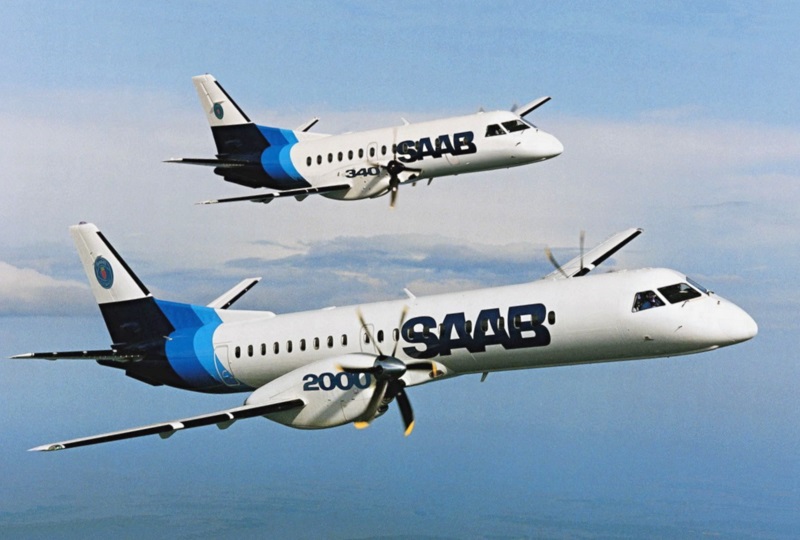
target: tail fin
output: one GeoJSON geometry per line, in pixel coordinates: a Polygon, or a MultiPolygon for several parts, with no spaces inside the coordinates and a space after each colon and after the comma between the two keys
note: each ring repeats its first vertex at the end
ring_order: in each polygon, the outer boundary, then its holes
{"type": "Polygon", "coordinates": [[[254,161],[260,163],[261,153],[270,145],[264,135],[227,93],[211,74],[196,76],[192,79],[213,134],[218,152],[217,156],[221,159],[238,159],[246,161],[254,161]]]}
{"type": "Polygon", "coordinates": [[[197,92],[202,106],[206,113],[209,123],[211,127],[237,125],[252,123],[247,116],[229,96],[213,76],[208,74],[193,77],[192,80],[197,92]]]}
{"type": "Polygon", "coordinates": [[[101,311],[113,341],[115,348],[128,349],[132,347],[145,348],[155,341],[161,341],[172,332],[174,328],[151,294],[94,224],[83,223],[70,227],[70,232],[75,243],[92,291],[101,311]]]}

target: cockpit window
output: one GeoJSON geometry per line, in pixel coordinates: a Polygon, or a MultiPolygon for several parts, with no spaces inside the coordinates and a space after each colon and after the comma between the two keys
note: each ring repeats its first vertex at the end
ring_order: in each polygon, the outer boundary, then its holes
{"type": "Polygon", "coordinates": [[[651,308],[663,306],[665,305],[662,299],[652,291],[644,291],[642,292],[636,293],[632,309],[632,312],[637,312],[646,310],[651,308]]]}
{"type": "Polygon", "coordinates": [[[522,131],[527,129],[531,126],[520,120],[515,119],[510,121],[504,122],[502,124],[509,132],[514,133],[512,132],[522,131]]]}
{"type": "Polygon", "coordinates": [[[486,137],[490,137],[494,136],[503,135],[506,133],[500,125],[496,124],[488,125],[486,131],[486,137]]]}
{"type": "Polygon", "coordinates": [[[711,294],[711,291],[710,291],[692,279],[687,276],[687,280],[690,285],[704,294],[711,294]]]}
{"type": "Polygon", "coordinates": [[[677,303],[701,296],[700,292],[690,286],[686,283],[680,283],[671,286],[663,287],[658,289],[671,304],[677,303]]]}

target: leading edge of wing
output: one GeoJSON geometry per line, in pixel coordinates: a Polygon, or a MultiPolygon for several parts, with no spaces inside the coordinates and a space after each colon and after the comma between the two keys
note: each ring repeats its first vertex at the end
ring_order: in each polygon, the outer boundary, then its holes
{"type": "Polygon", "coordinates": [[[338,184],[334,185],[293,189],[282,191],[265,193],[254,195],[202,201],[195,204],[204,205],[232,202],[251,201],[249,202],[270,203],[274,198],[287,197],[303,197],[314,194],[318,194],[336,191],[343,191],[351,188],[351,184],[338,184]]]}
{"type": "Polygon", "coordinates": [[[46,444],[29,449],[32,452],[53,451],[104,443],[156,434],[165,439],[169,437],[177,431],[216,424],[219,429],[225,429],[237,420],[256,417],[300,407],[305,404],[300,398],[292,400],[264,405],[247,405],[204,415],[113,432],[87,437],[46,444]]]}

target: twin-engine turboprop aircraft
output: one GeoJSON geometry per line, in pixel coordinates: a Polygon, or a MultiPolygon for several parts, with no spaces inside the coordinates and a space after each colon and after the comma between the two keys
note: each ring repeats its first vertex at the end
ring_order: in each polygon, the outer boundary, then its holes
{"type": "Polygon", "coordinates": [[[292,196],[301,201],[310,194],[321,194],[331,199],[352,200],[378,197],[391,192],[390,206],[394,208],[399,185],[420,180],[473,172],[507,168],[545,160],[562,154],[563,146],[555,137],[539,129],[523,118],[551,98],[543,97],[511,111],[480,112],[476,114],[374,130],[336,135],[326,135],[308,132],[319,119],[314,119],[294,130],[255,125],[210,74],[193,77],[193,81],[210,125],[217,149],[216,159],[171,159],[167,162],[210,166],[227,181],[253,188],[270,188],[274,191],[245,196],[205,201],[205,204],[239,201],[268,203],[278,197],[292,196]]]}
{"type": "Polygon", "coordinates": [[[537,282],[425,297],[409,295],[407,299],[281,315],[268,312],[234,311],[227,308],[259,280],[247,279],[205,307],[155,299],[94,225],[82,223],[70,229],[113,343],[110,349],[26,354],[14,358],[95,359],[102,365],[123,369],[128,376],[153,385],[166,385],[208,393],[251,392],[242,406],[189,418],[39,446],[32,451],[58,450],[154,434],[165,438],[180,430],[214,424],[223,430],[239,419],[261,416],[291,427],[307,429],[326,428],[351,423],[362,428],[386,411],[393,400],[397,402],[407,436],[414,427],[413,411],[405,391],[408,387],[465,374],[567,365],[671,356],[707,351],[748,340],[758,332],[755,321],[739,307],[696,284],[682,273],[666,269],[644,269],[585,275],[642,232],[639,228],[622,231],[537,282]]]}

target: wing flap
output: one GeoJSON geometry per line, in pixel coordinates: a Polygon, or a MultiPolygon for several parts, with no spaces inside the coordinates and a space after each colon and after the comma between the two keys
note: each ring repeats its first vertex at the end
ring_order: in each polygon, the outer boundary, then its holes
{"type": "Polygon", "coordinates": [[[326,193],[336,191],[343,191],[351,188],[351,184],[337,184],[327,186],[302,188],[287,190],[277,192],[263,193],[256,195],[245,196],[203,201],[196,204],[204,205],[246,201],[262,203],[268,203],[277,198],[284,197],[295,197],[326,193]]]}
{"type": "Polygon", "coordinates": [[[597,246],[590,250],[582,256],[575,257],[563,266],[547,275],[542,279],[560,279],[584,276],[601,264],[617,252],[642,233],[644,229],[638,228],[630,228],[615,234],[605,240],[597,246]]]}
{"type": "Polygon", "coordinates": [[[236,420],[256,417],[304,406],[304,402],[300,398],[287,401],[267,404],[247,405],[185,419],[166,422],[81,438],[41,445],[30,449],[29,451],[53,451],[104,443],[158,434],[162,438],[166,439],[177,431],[216,424],[221,429],[227,428],[236,420]]]}

